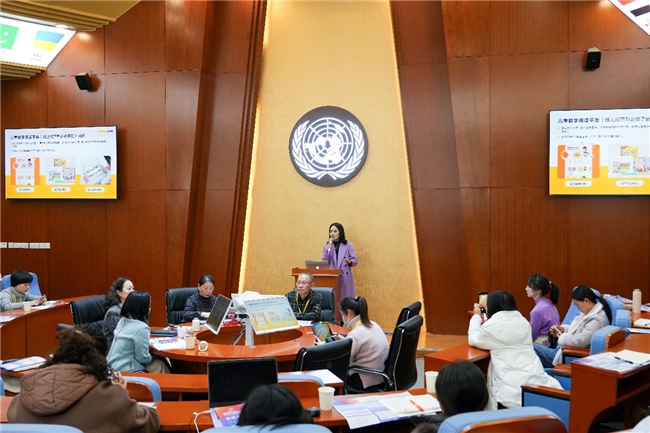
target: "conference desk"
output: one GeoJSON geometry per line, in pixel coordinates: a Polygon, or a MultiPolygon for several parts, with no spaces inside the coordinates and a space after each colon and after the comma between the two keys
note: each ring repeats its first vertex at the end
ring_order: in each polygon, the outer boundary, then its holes
{"type": "MultiPolygon", "coordinates": [[[[157,402],[155,406],[160,418],[160,431],[195,433],[194,418],[196,413],[200,414],[196,417],[196,424],[200,431],[213,427],[212,420],[208,412],[210,404],[205,400],[199,401],[169,401],[157,402]]],[[[319,417],[314,418],[315,423],[329,428],[335,431],[343,431],[348,425],[346,420],[335,408],[330,411],[322,411],[319,417]]],[[[393,432],[410,432],[414,427],[408,419],[369,427],[367,428],[373,431],[383,430],[393,432]]],[[[0,423],[7,423],[7,409],[13,397],[0,397],[0,423]]],[[[301,398],[303,407],[318,406],[318,397],[301,398]]],[[[421,395],[426,393],[426,389],[412,389],[408,391],[414,395],[421,395]]],[[[351,396],[335,396],[334,399],[349,398],[351,396]]],[[[381,395],[390,394],[395,392],[372,394],[373,395],[381,395]]],[[[358,398],[364,395],[357,395],[358,398]]]]}
{"type": "Polygon", "coordinates": [[[33,309],[29,312],[24,312],[22,308],[0,313],[0,317],[15,317],[11,320],[0,324],[0,359],[23,358],[29,356],[35,356],[48,357],[50,353],[58,347],[58,342],[56,338],[56,325],[59,323],[72,324],[72,317],[69,303],[81,297],[58,300],[52,307],[44,309],[33,309]]]}
{"type": "MultiPolygon", "coordinates": [[[[196,335],[197,339],[196,347],[191,350],[181,349],[159,350],[151,346],[151,352],[159,356],[171,359],[173,373],[207,374],[207,361],[215,360],[272,357],[278,361],[278,371],[292,371],[296,356],[300,349],[304,347],[311,347],[315,345],[315,339],[311,326],[305,326],[296,329],[254,336],[255,346],[245,346],[243,336],[237,345],[230,345],[234,340],[241,330],[241,326],[232,326],[222,327],[218,336],[203,326],[196,335]],[[208,341],[208,350],[203,352],[198,350],[198,341],[208,341]]],[[[342,327],[331,325],[333,332],[346,332],[342,327]]]]}
{"type": "MultiPolygon", "coordinates": [[[[569,433],[587,433],[591,425],[616,406],[629,404],[635,401],[646,406],[650,403],[650,364],[635,369],[624,373],[620,373],[582,364],[574,361],[570,366],[571,384],[569,419],[569,433]]],[[[441,367],[457,360],[467,360],[476,364],[482,371],[487,372],[490,358],[489,351],[474,348],[466,342],[457,346],[438,352],[425,355],[425,371],[439,371],[441,367]]],[[[650,334],[630,334],[624,341],[612,347],[608,351],[617,352],[625,349],[647,353],[650,349],[650,334]]]]}

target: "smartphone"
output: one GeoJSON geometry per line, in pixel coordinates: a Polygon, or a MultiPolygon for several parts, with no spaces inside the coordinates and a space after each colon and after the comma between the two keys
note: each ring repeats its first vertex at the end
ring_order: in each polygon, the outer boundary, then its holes
{"type": "Polygon", "coordinates": [[[487,305],[488,293],[489,292],[481,291],[478,295],[478,302],[480,306],[480,309],[481,313],[485,314],[486,312],[485,306],[487,305]]]}
{"type": "Polygon", "coordinates": [[[329,338],[333,338],[333,334],[330,327],[328,322],[316,322],[311,325],[315,336],[317,336],[320,340],[325,341],[329,338]]]}

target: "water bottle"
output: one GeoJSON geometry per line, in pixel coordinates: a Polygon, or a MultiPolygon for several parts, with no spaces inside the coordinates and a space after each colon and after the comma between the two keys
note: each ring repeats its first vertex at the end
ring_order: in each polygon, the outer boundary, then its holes
{"type": "Polygon", "coordinates": [[[200,331],[200,323],[199,318],[194,318],[192,321],[192,330],[193,332],[197,332],[200,331]]]}
{"type": "Polygon", "coordinates": [[[632,312],[635,313],[640,313],[641,309],[642,299],[642,294],[641,290],[637,288],[633,292],[633,301],[632,312]]]}

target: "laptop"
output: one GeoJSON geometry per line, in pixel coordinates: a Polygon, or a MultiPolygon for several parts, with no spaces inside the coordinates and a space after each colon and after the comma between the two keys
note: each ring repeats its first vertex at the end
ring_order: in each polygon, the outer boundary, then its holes
{"type": "Polygon", "coordinates": [[[225,319],[230,308],[231,300],[223,295],[219,294],[216,301],[206,322],[205,326],[215,334],[218,334],[222,326],[225,319]]]}
{"type": "Polygon", "coordinates": [[[210,408],[228,406],[243,403],[252,389],[256,386],[262,384],[278,384],[277,362],[275,358],[253,358],[251,359],[240,359],[211,361],[207,362],[208,382],[208,396],[210,408]]]}
{"type": "Polygon", "coordinates": [[[310,269],[329,269],[329,263],[328,261],[320,260],[306,260],[305,263],[305,268],[310,269]]]}

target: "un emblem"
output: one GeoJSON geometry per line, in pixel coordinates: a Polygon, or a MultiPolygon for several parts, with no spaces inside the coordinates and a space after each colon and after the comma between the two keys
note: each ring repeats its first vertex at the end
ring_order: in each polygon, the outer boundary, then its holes
{"type": "Polygon", "coordinates": [[[367,154],[367,137],[362,125],[353,114],[341,108],[332,106],[324,106],[309,111],[300,118],[292,130],[289,143],[289,151],[292,162],[295,168],[302,177],[308,181],[319,186],[330,187],[341,185],[352,179],[361,169],[365,162],[367,154]]]}

